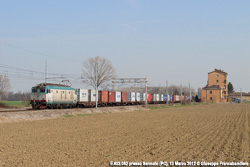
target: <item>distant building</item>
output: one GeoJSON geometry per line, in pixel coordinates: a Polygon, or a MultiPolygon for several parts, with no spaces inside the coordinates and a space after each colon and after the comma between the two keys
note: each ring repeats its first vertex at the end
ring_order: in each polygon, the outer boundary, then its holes
{"type": "MultiPolygon", "coordinates": [[[[239,99],[240,101],[241,97],[241,92],[233,92],[235,93],[230,93],[228,96],[228,98],[230,102],[233,101],[233,102],[237,99],[239,99]]],[[[242,92],[242,101],[247,102],[249,102],[250,100],[250,94],[248,93],[246,93],[242,92]]]]}
{"type": "Polygon", "coordinates": [[[213,71],[208,73],[208,81],[206,87],[202,88],[202,92],[201,97],[202,102],[226,102],[228,97],[228,93],[227,80],[228,74],[225,72],[221,70],[216,69],[213,71]]]}

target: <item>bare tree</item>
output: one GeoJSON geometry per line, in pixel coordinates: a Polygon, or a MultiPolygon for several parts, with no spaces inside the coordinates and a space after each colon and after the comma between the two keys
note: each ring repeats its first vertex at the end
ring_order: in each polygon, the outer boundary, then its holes
{"type": "Polygon", "coordinates": [[[82,82],[86,83],[95,88],[103,87],[107,87],[110,81],[116,77],[115,69],[113,67],[111,62],[104,58],[98,57],[94,57],[96,58],[90,58],[86,60],[83,64],[82,76],[85,80],[82,82]]]}
{"type": "Polygon", "coordinates": [[[10,83],[8,77],[4,75],[4,76],[0,74],[0,99],[1,101],[1,96],[7,93],[10,88],[10,83]]]}

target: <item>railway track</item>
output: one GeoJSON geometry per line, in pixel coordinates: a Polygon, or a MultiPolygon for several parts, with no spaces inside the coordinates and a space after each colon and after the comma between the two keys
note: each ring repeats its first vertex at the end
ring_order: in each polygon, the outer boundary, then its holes
{"type": "MultiPolygon", "coordinates": [[[[86,106],[84,107],[69,108],[65,108],[51,109],[46,108],[42,109],[34,109],[30,108],[22,109],[3,109],[1,110],[0,108],[0,113],[7,113],[16,112],[31,111],[47,110],[62,110],[69,109],[67,110],[71,109],[70,110],[78,108],[94,108],[91,106],[86,106]]],[[[97,106],[102,108],[105,107],[114,107],[129,106],[137,106],[135,105],[122,105],[118,106],[97,106]]],[[[148,104],[148,106],[159,105],[165,105],[163,104],[148,104]]],[[[172,106],[174,104],[172,103],[168,105],[172,106]]]]}
{"type": "Polygon", "coordinates": [[[37,110],[29,109],[16,109],[12,110],[10,109],[8,110],[0,110],[0,113],[5,113],[16,112],[29,111],[35,111],[37,110]]]}

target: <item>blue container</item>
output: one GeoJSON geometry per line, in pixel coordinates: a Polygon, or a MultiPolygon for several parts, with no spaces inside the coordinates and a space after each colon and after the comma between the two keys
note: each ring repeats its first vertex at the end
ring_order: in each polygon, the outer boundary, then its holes
{"type": "Polygon", "coordinates": [[[173,101],[173,95],[170,95],[170,101],[173,101]]]}
{"type": "Polygon", "coordinates": [[[167,101],[167,95],[165,93],[163,96],[163,100],[166,101],[167,101]]]}

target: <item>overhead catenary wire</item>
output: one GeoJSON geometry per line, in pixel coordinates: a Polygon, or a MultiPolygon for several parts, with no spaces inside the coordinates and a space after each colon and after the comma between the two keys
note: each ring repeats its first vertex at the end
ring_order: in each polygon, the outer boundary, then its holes
{"type": "Polygon", "coordinates": [[[22,47],[16,46],[5,42],[1,42],[0,40],[0,44],[3,44],[10,47],[25,51],[31,53],[32,53],[36,55],[40,55],[56,59],[58,60],[58,59],[66,61],[75,61],[79,62],[81,60],[77,60],[70,58],[70,59],[59,57],[60,56],[55,56],[39,52],[28,49],[22,47]]]}
{"type": "MultiPolygon", "coordinates": [[[[43,79],[44,77],[45,72],[30,70],[22,68],[20,68],[12,66],[1,64],[0,65],[0,72],[8,74],[30,75],[30,76],[39,75],[43,75],[43,79]]],[[[70,74],[56,73],[48,73],[48,75],[53,76],[63,76],[68,77],[74,79],[81,79],[80,75],[79,77],[74,74],[70,74]]]]}
{"type": "MultiPolygon", "coordinates": [[[[44,78],[45,72],[36,71],[23,68],[16,67],[3,64],[0,64],[0,74],[3,75],[4,75],[11,79],[12,82],[16,83],[20,83],[20,81],[34,81],[40,82],[44,81],[44,78]]],[[[54,73],[48,73],[47,77],[49,82],[55,82],[60,83],[62,78],[65,79],[70,79],[70,82],[76,84],[80,84],[81,80],[82,80],[81,77],[74,74],[70,74],[54,73]]]]}

